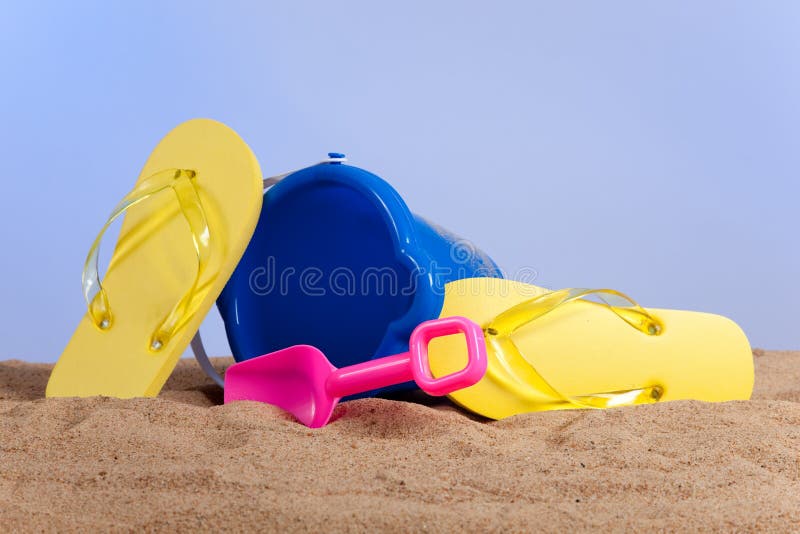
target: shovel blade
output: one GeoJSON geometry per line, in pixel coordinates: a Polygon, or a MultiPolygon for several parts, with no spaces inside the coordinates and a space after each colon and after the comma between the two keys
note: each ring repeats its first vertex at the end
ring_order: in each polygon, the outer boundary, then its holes
{"type": "Polygon", "coordinates": [[[331,373],[336,369],[317,348],[306,345],[297,345],[288,348],[237,363],[227,369],[225,377],[224,402],[228,403],[240,400],[259,401],[277,406],[290,413],[306,426],[317,428],[326,425],[339,399],[329,395],[326,390],[326,382],[331,373]]]}

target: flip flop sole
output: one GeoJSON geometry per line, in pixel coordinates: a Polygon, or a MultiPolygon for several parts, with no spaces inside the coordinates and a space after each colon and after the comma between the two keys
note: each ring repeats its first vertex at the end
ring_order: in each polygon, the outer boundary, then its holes
{"type": "Polygon", "coordinates": [[[198,271],[198,253],[189,227],[174,193],[164,191],[133,207],[126,213],[115,250],[103,283],[114,318],[112,327],[102,331],[86,312],[53,370],[46,391],[48,397],[105,395],[122,398],[157,395],[239,261],[255,228],[262,204],[262,185],[259,164],[249,147],[233,130],[218,122],[206,119],[195,119],[179,125],[159,143],[144,166],[137,184],[167,169],[189,169],[195,172],[194,186],[208,226],[209,254],[184,320],[161,350],[151,351],[151,338],[162,320],[191,288],[198,271]]]}
{"type": "MultiPolygon", "coordinates": [[[[549,399],[533,386],[533,376],[544,377],[553,388],[567,397],[658,386],[661,401],[687,399],[714,401],[748,399],[752,392],[754,377],[752,353],[746,336],[734,322],[722,316],[688,311],[647,309],[664,326],[659,335],[646,335],[627,324],[605,306],[587,300],[578,300],[552,310],[514,333],[512,339],[524,359],[506,359],[488,347],[488,372],[477,385],[451,393],[450,398],[463,407],[490,418],[499,419],[520,413],[576,407],[549,399]]],[[[473,278],[447,283],[441,316],[457,315],[464,316],[484,326],[508,308],[547,292],[544,288],[509,280],[485,278],[473,278]]],[[[434,376],[444,375],[463,365],[463,341],[454,336],[433,340],[429,348],[430,365],[434,376]]]]}

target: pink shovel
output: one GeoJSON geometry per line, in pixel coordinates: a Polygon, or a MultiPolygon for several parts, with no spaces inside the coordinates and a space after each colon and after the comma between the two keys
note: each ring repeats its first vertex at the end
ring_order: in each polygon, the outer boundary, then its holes
{"type": "Polygon", "coordinates": [[[422,322],[411,334],[408,352],[385,357],[338,369],[331,364],[321,351],[312,346],[298,345],[237,363],[226,369],[224,400],[225,404],[239,400],[255,400],[275,405],[291,413],[302,423],[313,428],[319,428],[328,423],[335,407],[342,397],[413,380],[428,394],[439,396],[476,384],[484,375],[487,367],[486,347],[481,327],[464,317],[450,317],[422,322]],[[468,362],[460,371],[438,378],[433,378],[428,362],[428,344],[432,338],[462,333],[466,339],[468,362]]]}

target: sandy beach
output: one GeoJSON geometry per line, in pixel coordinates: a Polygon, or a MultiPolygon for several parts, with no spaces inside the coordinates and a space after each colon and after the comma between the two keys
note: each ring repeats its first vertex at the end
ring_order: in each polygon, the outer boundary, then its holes
{"type": "MultiPolygon", "coordinates": [[[[308,430],[274,407],[249,402],[222,406],[221,390],[207,380],[193,360],[182,360],[158,399],[43,399],[50,365],[0,361],[0,523],[4,531],[155,530],[367,531],[380,529],[396,532],[622,530],[791,531],[800,529],[800,352],[755,351],[756,385],[752,401],[723,403],[679,402],[604,411],[570,411],[522,415],[493,423],[473,418],[444,402],[371,399],[341,404],[335,421],[321,430],[308,430]]],[[[214,362],[221,370],[233,360],[221,357],[214,362]]]]}

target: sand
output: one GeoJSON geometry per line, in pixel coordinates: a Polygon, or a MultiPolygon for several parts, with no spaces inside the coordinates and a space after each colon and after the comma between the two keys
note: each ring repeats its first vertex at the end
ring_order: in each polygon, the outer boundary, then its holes
{"type": "MultiPolygon", "coordinates": [[[[680,402],[603,411],[577,411],[528,414],[493,423],[474,419],[447,404],[430,405],[385,399],[359,400],[341,406],[337,420],[322,430],[308,430],[274,407],[247,402],[221,406],[221,391],[209,383],[193,361],[182,361],[158,399],[42,399],[50,366],[10,361],[0,363],[0,528],[4,531],[260,530],[265,531],[434,531],[613,530],[800,531],[800,352],[755,352],[756,386],[753,401],[724,403],[680,402]]],[[[232,360],[219,358],[215,363],[221,368],[232,360]]]]}

